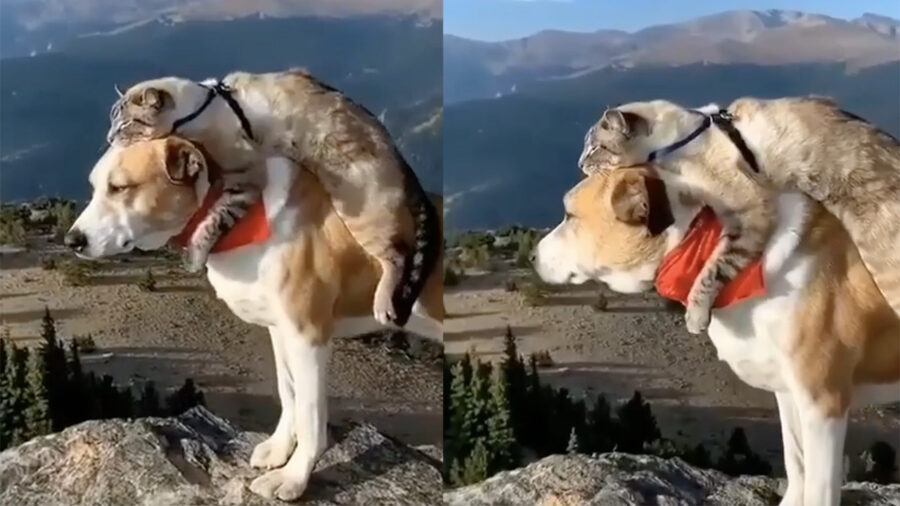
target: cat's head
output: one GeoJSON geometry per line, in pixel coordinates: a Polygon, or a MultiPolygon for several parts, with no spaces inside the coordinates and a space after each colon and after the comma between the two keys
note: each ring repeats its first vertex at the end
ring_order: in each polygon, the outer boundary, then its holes
{"type": "Polygon", "coordinates": [[[160,138],[170,134],[176,121],[189,115],[199,109],[207,98],[209,89],[191,80],[174,77],[166,77],[137,83],[120,95],[110,112],[110,129],[106,137],[110,144],[126,145],[136,141],[160,138]]]}
{"type": "Polygon", "coordinates": [[[585,136],[583,150],[578,163],[580,169],[588,175],[615,167],[624,167],[633,166],[647,162],[647,158],[652,149],[648,141],[651,131],[650,121],[641,114],[619,108],[606,109],[601,119],[588,130],[585,136]]]}

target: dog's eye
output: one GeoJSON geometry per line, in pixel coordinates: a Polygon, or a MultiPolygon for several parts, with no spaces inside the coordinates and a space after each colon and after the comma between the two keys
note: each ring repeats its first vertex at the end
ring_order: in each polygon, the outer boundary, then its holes
{"type": "Polygon", "coordinates": [[[112,183],[108,183],[108,193],[111,194],[116,194],[121,192],[128,188],[128,186],[126,185],[116,185],[112,183]]]}
{"type": "Polygon", "coordinates": [[[564,218],[566,220],[568,220],[574,218],[574,217],[571,213],[567,212],[566,211],[564,218]]]}

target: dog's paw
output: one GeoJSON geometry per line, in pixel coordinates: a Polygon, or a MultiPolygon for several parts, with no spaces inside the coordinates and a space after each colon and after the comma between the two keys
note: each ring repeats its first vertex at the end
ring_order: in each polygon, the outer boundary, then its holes
{"type": "Polygon", "coordinates": [[[391,294],[386,290],[376,290],[376,292],[373,303],[373,315],[378,322],[383,325],[390,325],[396,318],[396,312],[393,305],[391,294]]]}
{"type": "Polygon", "coordinates": [[[255,447],[250,458],[250,466],[254,468],[271,469],[278,468],[284,465],[288,460],[294,450],[295,444],[293,440],[288,437],[284,437],[280,436],[276,433],[255,447]]]}
{"type": "Polygon", "coordinates": [[[689,304],[685,314],[685,322],[688,332],[692,334],[700,334],[707,330],[711,317],[709,307],[701,304],[689,304]]]}
{"type": "Polygon", "coordinates": [[[287,468],[282,468],[270,471],[253,480],[250,485],[251,492],[268,499],[279,499],[285,501],[294,501],[300,498],[305,490],[308,482],[291,474],[287,468]]]}

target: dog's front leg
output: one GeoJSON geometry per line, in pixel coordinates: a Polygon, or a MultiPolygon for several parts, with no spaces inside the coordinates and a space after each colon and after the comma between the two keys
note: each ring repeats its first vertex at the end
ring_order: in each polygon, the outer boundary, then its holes
{"type": "Polygon", "coordinates": [[[277,389],[281,406],[281,414],[277,425],[272,435],[265,441],[256,446],[250,459],[250,466],[257,468],[271,469],[283,466],[287,462],[293,451],[296,444],[294,387],[287,360],[284,340],[276,326],[270,326],[269,330],[273,351],[276,370],[277,389]]]}
{"type": "Polygon", "coordinates": [[[279,326],[278,333],[284,347],[285,359],[292,382],[294,398],[293,427],[298,445],[284,467],[270,471],[254,480],[250,487],[252,491],[264,497],[292,501],[300,498],[306,488],[312,471],[317,459],[325,449],[327,442],[326,372],[329,355],[329,348],[324,330],[306,324],[301,332],[293,325],[279,326]]]}
{"type": "Polygon", "coordinates": [[[785,470],[787,477],[787,488],[779,506],[804,506],[803,496],[804,488],[804,458],[802,434],[802,426],[796,406],[791,394],[787,392],[776,392],[776,396],[781,426],[785,470]]]}
{"type": "Polygon", "coordinates": [[[805,473],[803,498],[805,506],[839,506],[843,472],[843,452],[847,426],[847,410],[839,417],[828,416],[822,412],[820,407],[811,402],[798,403],[798,414],[802,424],[803,460],[805,473]]]}

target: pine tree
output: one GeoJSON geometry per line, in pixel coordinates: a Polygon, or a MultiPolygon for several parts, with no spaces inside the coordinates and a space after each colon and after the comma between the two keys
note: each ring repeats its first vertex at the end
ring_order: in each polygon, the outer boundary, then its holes
{"type": "Polygon", "coordinates": [[[578,438],[575,427],[573,426],[570,431],[569,437],[566,449],[566,454],[575,454],[579,453],[579,447],[578,438]]]}
{"type": "Polygon", "coordinates": [[[601,394],[597,398],[593,406],[588,415],[587,426],[587,432],[585,453],[601,453],[611,451],[614,446],[613,442],[616,436],[615,431],[615,426],[611,417],[611,408],[605,397],[601,394]]]}
{"type": "Polygon", "coordinates": [[[650,405],[644,401],[640,393],[636,391],[631,399],[617,409],[618,421],[619,419],[617,449],[624,452],[633,453],[642,453],[644,444],[652,442],[660,438],[660,433],[655,418],[652,414],[650,405]]]}
{"type": "Polygon", "coordinates": [[[196,389],[193,379],[188,378],[181,388],[168,397],[166,401],[169,415],[178,415],[197,405],[204,405],[205,401],[202,393],[196,389]]]}
{"type": "Polygon", "coordinates": [[[68,378],[66,392],[67,390],[66,400],[64,410],[64,417],[66,425],[72,425],[88,419],[91,415],[90,410],[85,408],[91,404],[87,392],[87,387],[80,359],[80,349],[77,339],[72,339],[69,344],[69,350],[67,366],[68,378]]]}
{"type": "Polygon", "coordinates": [[[0,452],[11,444],[11,426],[13,413],[11,402],[12,392],[7,379],[8,357],[6,339],[0,337],[0,452]]]}
{"type": "Polygon", "coordinates": [[[489,457],[488,452],[483,443],[480,441],[475,444],[473,451],[467,458],[463,467],[460,485],[467,485],[482,482],[488,477],[488,463],[489,457]]]}
{"type": "Polygon", "coordinates": [[[159,396],[154,383],[152,381],[148,381],[145,385],[138,404],[137,415],[141,417],[158,416],[162,413],[159,406],[159,396]]]}
{"type": "Polygon", "coordinates": [[[481,442],[487,452],[488,443],[487,422],[490,412],[490,403],[489,386],[491,366],[479,362],[472,374],[472,378],[469,384],[468,404],[466,408],[463,429],[470,444],[475,445],[481,442]]]}
{"type": "Polygon", "coordinates": [[[767,475],[771,474],[771,465],[758,455],[751,450],[746,434],[743,428],[737,426],[733,431],[729,439],[726,451],[719,459],[716,464],[716,469],[733,476],[746,475],[767,475]]]}
{"type": "MultiPolygon", "coordinates": [[[[469,392],[463,361],[457,361],[451,368],[451,378],[449,397],[450,412],[449,416],[450,422],[445,427],[445,449],[447,453],[445,463],[456,463],[457,467],[462,466],[457,460],[463,459],[468,453],[471,447],[469,438],[465,431],[465,421],[469,392]]],[[[451,466],[451,482],[452,480],[452,464],[451,466]]]]}
{"type": "Polygon", "coordinates": [[[516,465],[516,441],[510,417],[510,401],[506,387],[506,382],[502,368],[496,368],[490,386],[490,412],[488,420],[489,462],[489,474],[493,474],[501,470],[510,469],[516,465]]]}
{"type": "Polygon", "coordinates": [[[20,349],[13,346],[8,358],[7,379],[10,390],[9,400],[11,409],[9,418],[10,422],[8,435],[10,447],[27,441],[28,432],[25,416],[30,400],[27,377],[27,370],[29,353],[27,349],[20,349]]]}
{"type": "Polygon", "coordinates": [[[28,354],[27,387],[27,407],[24,413],[25,430],[24,435],[27,439],[37,436],[50,433],[52,426],[50,418],[46,377],[47,377],[46,363],[39,352],[35,351],[28,354]]]}
{"type": "Polygon", "coordinates": [[[65,352],[57,337],[55,323],[48,309],[45,305],[45,312],[41,324],[41,336],[43,341],[38,351],[44,363],[44,386],[48,403],[47,407],[52,430],[57,431],[65,427],[68,423],[70,418],[67,412],[68,376],[65,352]]]}
{"type": "Polygon", "coordinates": [[[525,409],[527,401],[527,375],[524,364],[518,353],[515,337],[510,326],[507,326],[504,348],[504,358],[502,362],[503,377],[506,383],[506,387],[509,404],[510,417],[516,438],[520,440],[526,440],[527,433],[525,409]]]}

